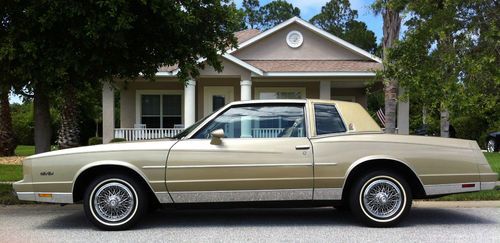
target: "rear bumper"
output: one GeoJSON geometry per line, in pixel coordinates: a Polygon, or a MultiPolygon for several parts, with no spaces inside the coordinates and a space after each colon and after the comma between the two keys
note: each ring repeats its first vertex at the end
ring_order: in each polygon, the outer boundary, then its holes
{"type": "Polygon", "coordinates": [[[494,189],[496,185],[497,173],[479,173],[481,180],[480,182],[470,182],[458,183],[442,184],[424,185],[424,189],[427,196],[452,194],[461,193],[472,192],[486,190],[490,190],[494,189]]]}

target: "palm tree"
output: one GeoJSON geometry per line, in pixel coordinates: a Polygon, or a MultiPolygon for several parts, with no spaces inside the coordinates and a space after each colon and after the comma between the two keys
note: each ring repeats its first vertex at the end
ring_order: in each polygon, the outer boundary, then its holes
{"type": "MultiPolygon", "coordinates": [[[[398,40],[400,32],[402,19],[401,14],[407,4],[405,0],[376,0],[372,7],[372,8],[376,14],[382,14],[383,20],[383,40],[382,44],[383,54],[383,62],[387,64],[390,60],[388,58],[388,53],[393,45],[398,40]]],[[[398,85],[397,80],[384,78],[385,109],[385,133],[396,133],[396,115],[398,92],[398,85]]]]}
{"type": "Polygon", "coordinates": [[[60,128],[58,132],[58,140],[57,140],[59,148],[60,149],[70,148],[79,146],[80,129],[79,128],[78,103],[78,98],[76,95],[77,90],[72,83],[68,83],[63,90],[62,99],[63,99],[60,116],[60,128]]]}

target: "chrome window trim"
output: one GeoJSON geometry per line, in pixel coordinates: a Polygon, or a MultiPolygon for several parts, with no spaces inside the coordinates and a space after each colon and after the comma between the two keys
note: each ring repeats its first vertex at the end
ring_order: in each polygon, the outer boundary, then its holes
{"type": "MultiPolygon", "coordinates": [[[[306,107],[307,101],[304,99],[298,99],[294,100],[292,99],[286,100],[281,99],[283,100],[257,100],[239,101],[230,103],[225,106],[212,114],[203,122],[197,127],[183,138],[182,140],[192,139],[194,135],[208,123],[210,122],[226,111],[230,108],[234,106],[246,105],[246,104],[250,105],[263,104],[271,103],[284,104],[304,104],[304,108],[306,107]]],[[[307,114],[307,110],[304,110],[304,114],[307,114]]],[[[307,136],[307,131],[306,133],[306,138],[307,136]]],[[[307,121],[303,122],[307,123],[307,121]]]]}
{"type": "Polygon", "coordinates": [[[315,102],[310,102],[311,106],[312,113],[311,115],[313,119],[312,122],[314,124],[309,124],[310,126],[314,128],[314,133],[309,137],[313,138],[326,137],[334,135],[349,135],[353,132],[349,132],[349,128],[345,121],[342,112],[338,107],[336,103],[337,102],[332,103],[328,102],[321,102],[313,101],[315,102]],[[339,115],[341,120],[344,125],[345,130],[344,132],[330,133],[318,135],[317,132],[316,127],[315,104],[327,105],[331,105],[335,108],[339,115]]]}

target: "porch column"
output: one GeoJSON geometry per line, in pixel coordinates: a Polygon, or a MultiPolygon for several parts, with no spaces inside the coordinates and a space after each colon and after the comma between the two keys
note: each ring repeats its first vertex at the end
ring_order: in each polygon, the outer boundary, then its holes
{"type": "Polygon", "coordinates": [[[196,119],[195,113],[196,109],[195,91],[196,87],[196,81],[194,80],[188,80],[185,85],[184,88],[184,127],[186,128],[190,126],[195,123],[196,119]]]}
{"type": "Polygon", "coordinates": [[[110,84],[106,83],[103,85],[102,92],[102,122],[103,126],[102,130],[103,136],[103,143],[109,143],[114,137],[114,130],[115,126],[114,121],[114,91],[110,84]]]}
{"type": "MultiPolygon", "coordinates": [[[[401,102],[399,99],[398,103],[397,118],[397,122],[398,134],[407,135],[409,134],[409,101],[405,102],[401,102]]],[[[401,87],[399,87],[398,90],[398,95],[399,97],[405,94],[405,90],[401,87]]]]}
{"type": "Polygon", "coordinates": [[[241,82],[240,80],[241,96],[241,100],[243,101],[247,100],[251,100],[252,99],[251,97],[252,81],[250,80],[242,80],[241,82]]]}
{"type": "Polygon", "coordinates": [[[331,82],[329,81],[320,81],[320,99],[325,100],[331,100],[331,82]]]}

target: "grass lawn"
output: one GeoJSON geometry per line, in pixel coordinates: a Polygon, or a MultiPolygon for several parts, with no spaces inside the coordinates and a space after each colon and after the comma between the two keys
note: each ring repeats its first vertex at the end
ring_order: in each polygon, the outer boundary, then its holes
{"type": "Polygon", "coordinates": [[[18,156],[27,156],[34,155],[35,153],[35,146],[29,145],[18,145],[15,150],[15,155],[18,156]]]}
{"type": "Polygon", "coordinates": [[[15,197],[14,192],[11,184],[0,184],[0,205],[5,205],[24,204],[34,204],[35,202],[26,201],[22,201],[18,200],[16,196],[15,197]]]}
{"type": "Polygon", "coordinates": [[[0,164],[0,180],[1,182],[10,181],[17,181],[22,179],[23,177],[22,169],[22,165],[6,165],[0,164]]]}
{"type": "Polygon", "coordinates": [[[484,153],[485,156],[489,163],[491,167],[494,172],[498,173],[498,180],[500,180],[500,153],[496,152],[498,153],[484,153]]]}

